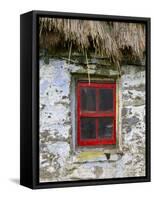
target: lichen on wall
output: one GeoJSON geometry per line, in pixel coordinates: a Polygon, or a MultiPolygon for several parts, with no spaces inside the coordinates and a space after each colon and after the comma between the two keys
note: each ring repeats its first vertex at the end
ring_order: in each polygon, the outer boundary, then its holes
{"type": "MultiPolygon", "coordinates": [[[[73,146],[72,116],[71,101],[71,87],[72,73],[82,74],[87,73],[87,69],[81,65],[67,64],[63,59],[50,59],[48,64],[44,64],[43,60],[40,60],[40,131],[39,135],[40,139],[40,182],[62,181],[86,179],[94,179],[113,178],[124,177],[145,176],[145,67],[139,66],[132,66],[130,65],[121,67],[122,73],[121,79],[122,93],[122,115],[121,119],[122,123],[121,131],[122,148],[122,152],[118,153],[113,153],[109,156],[106,155],[101,148],[95,148],[92,150],[84,150],[74,151],[73,146]]],[[[96,66],[92,66],[89,73],[94,74],[116,75],[116,71],[111,70],[105,71],[96,68],[96,66]]]]}

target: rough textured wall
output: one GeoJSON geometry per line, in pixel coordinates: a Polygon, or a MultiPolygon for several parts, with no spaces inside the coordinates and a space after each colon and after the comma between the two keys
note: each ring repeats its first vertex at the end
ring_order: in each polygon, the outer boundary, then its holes
{"type": "MultiPolygon", "coordinates": [[[[98,148],[91,150],[81,151],[83,150],[73,151],[72,136],[71,106],[71,72],[86,72],[81,66],[69,65],[63,60],[50,59],[49,65],[45,65],[41,59],[40,62],[40,182],[61,181],[84,179],[109,178],[121,177],[144,176],[145,174],[145,74],[144,67],[136,66],[123,66],[122,69],[122,120],[122,131],[121,135],[122,143],[122,153],[112,153],[109,158],[104,154],[102,149],[98,148]]],[[[95,66],[90,71],[91,74],[96,73],[95,66]]],[[[111,74],[117,73],[111,70],[109,70],[111,74]]],[[[97,73],[103,73],[102,69],[97,73]]]]}

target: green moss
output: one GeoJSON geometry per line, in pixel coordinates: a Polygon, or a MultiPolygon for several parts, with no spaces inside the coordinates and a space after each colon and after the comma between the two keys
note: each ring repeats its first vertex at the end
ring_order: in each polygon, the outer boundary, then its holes
{"type": "Polygon", "coordinates": [[[103,156],[104,154],[102,152],[96,151],[88,151],[84,152],[79,153],[78,157],[77,155],[77,160],[80,161],[89,160],[98,158],[103,156]]]}

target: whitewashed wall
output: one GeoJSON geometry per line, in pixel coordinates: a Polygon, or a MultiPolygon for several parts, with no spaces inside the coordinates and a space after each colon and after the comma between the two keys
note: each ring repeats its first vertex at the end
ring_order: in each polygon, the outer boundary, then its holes
{"type": "MultiPolygon", "coordinates": [[[[85,152],[81,151],[73,152],[73,146],[71,108],[71,72],[86,73],[85,69],[81,66],[69,65],[63,60],[50,59],[48,66],[44,64],[43,60],[40,60],[40,182],[76,180],[81,179],[111,178],[120,177],[145,176],[145,72],[144,67],[138,66],[122,66],[122,131],[122,153],[117,153],[111,154],[109,160],[101,149],[97,148],[92,151],[88,150],[85,152]]],[[[104,70],[96,70],[94,65],[90,72],[92,74],[99,73],[106,73],[104,70]]],[[[117,71],[109,70],[109,73],[116,74],[117,71]]]]}

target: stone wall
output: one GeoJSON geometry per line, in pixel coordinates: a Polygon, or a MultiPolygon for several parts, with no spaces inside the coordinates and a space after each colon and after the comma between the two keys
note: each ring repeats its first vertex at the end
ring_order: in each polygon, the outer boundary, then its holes
{"type": "MultiPolygon", "coordinates": [[[[44,64],[43,60],[40,60],[40,182],[63,181],[85,179],[113,178],[122,177],[145,176],[145,67],[139,66],[122,66],[121,86],[122,94],[122,115],[121,119],[122,123],[121,132],[121,138],[122,148],[120,152],[116,151],[110,154],[105,154],[102,148],[84,149],[73,150],[73,135],[72,118],[71,99],[72,95],[71,90],[72,73],[86,74],[87,70],[84,67],[70,64],[68,64],[63,60],[50,59],[48,65],[44,64]]],[[[107,71],[100,69],[96,69],[96,66],[91,66],[90,74],[97,74],[116,75],[117,71],[110,69],[107,71]]]]}

